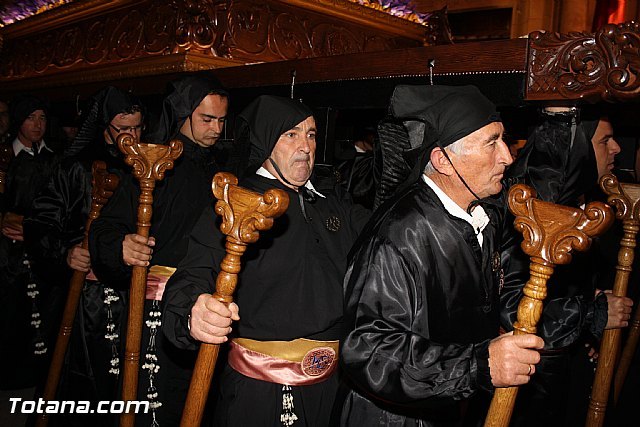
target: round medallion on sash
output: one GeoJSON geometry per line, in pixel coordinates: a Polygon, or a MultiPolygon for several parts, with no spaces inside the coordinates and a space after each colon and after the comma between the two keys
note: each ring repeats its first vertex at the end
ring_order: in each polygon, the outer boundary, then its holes
{"type": "Polygon", "coordinates": [[[331,368],[336,358],[336,354],[335,350],[329,347],[318,347],[307,352],[301,362],[302,371],[309,376],[318,376],[323,374],[331,368]]]}

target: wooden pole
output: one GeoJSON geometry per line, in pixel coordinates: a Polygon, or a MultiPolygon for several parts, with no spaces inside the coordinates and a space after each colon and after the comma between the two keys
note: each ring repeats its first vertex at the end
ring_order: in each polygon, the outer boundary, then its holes
{"type": "MultiPolygon", "coordinates": [[[[182,143],[177,140],[171,141],[169,145],[161,145],[140,143],[129,134],[123,134],[118,137],[117,142],[119,148],[125,155],[125,162],[133,168],[133,175],[138,179],[140,186],[140,192],[137,219],[137,229],[136,233],[144,237],[148,237],[151,224],[154,182],[164,179],[165,171],[173,168],[174,161],[182,154],[182,143]]],[[[134,265],[130,285],[129,306],[124,361],[123,387],[122,400],[127,401],[136,400],[138,381],[140,350],[147,276],[147,268],[134,265]]],[[[132,427],[135,423],[135,413],[125,412],[120,417],[120,427],[132,427]]]]}
{"type": "MultiPolygon", "coordinates": [[[[514,324],[514,335],[536,333],[536,325],[542,315],[543,301],[546,296],[546,283],[553,272],[555,265],[569,263],[571,259],[571,250],[586,251],[591,243],[591,238],[604,232],[614,222],[610,207],[600,202],[589,203],[584,211],[535,199],[535,191],[522,183],[510,188],[508,199],[509,207],[515,218],[514,227],[523,234],[524,239],[521,245],[524,252],[531,257],[530,278],[523,289],[524,295],[519,304],[517,312],[517,320],[514,324]]],[[[519,387],[496,388],[484,426],[489,427],[508,427],[519,387]]]]}
{"type": "MultiPolygon", "coordinates": [[[[608,202],[616,208],[616,216],[622,223],[624,233],[621,239],[615,278],[612,293],[617,296],[626,296],[629,278],[632,268],[636,243],[636,236],[640,227],[639,215],[640,203],[640,185],[619,183],[616,177],[610,173],[601,178],[600,186],[608,197],[608,202]]],[[[603,338],[600,347],[598,361],[585,424],[588,427],[601,427],[604,422],[613,373],[619,354],[621,343],[621,328],[604,330],[603,338]]]]}
{"type": "Polygon", "coordinates": [[[617,404],[619,398],[632,360],[635,354],[640,336],[640,309],[636,308],[635,313],[631,322],[630,323],[629,331],[626,342],[624,346],[618,367],[616,371],[614,382],[614,404],[617,404]]]}
{"type": "MultiPolygon", "coordinates": [[[[44,401],[49,401],[55,398],[64,359],[72,331],[76,311],[87,273],[82,271],[74,270],[70,283],[67,297],[51,363],[43,395],[44,401]]],[[[116,175],[107,173],[105,161],[94,161],[92,167],[92,201],[89,216],[86,222],[82,248],[88,249],[88,235],[91,224],[99,215],[101,210],[116,189],[119,180],[116,175]]],[[[48,423],[47,414],[41,414],[36,421],[36,427],[45,427],[48,423]]]]}
{"type": "MultiPolygon", "coordinates": [[[[241,268],[240,259],[248,244],[258,240],[260,231],[269,230],[273,224],[273,219],[283,214],[287,209],[289,202],[288,196],[284,191],[276,189],[267,190],[263,196],[237,186],[237,179],[229,173],[217,173],[213,179],[212,188],[213,193],[218,200],[215,207],[216,213],[222,217],[221,231],[226,235],[226,254],[220,265],[221,270],[216,279],[216,291],[212,296],[227,305],[233,301],[232,297],[237,281],[237,276],[241,268]]],[[[200,426],[219,350],[219,345],[202,343],[200,347],[181,420],[180,427],[195,427],[200,426]]]]}

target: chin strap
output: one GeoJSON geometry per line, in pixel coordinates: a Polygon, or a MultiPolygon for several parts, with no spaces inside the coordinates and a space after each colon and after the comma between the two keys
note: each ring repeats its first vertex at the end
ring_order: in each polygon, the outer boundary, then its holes
{"type": "Polygon", "coordinates": [[[471,209],[476,206],[475,202],[480,200],[480,197],[473,191],[460,174],[457,170],[445,149],[441,146],[439,141],[435,142],[441,150],[445,157],[451,165],[454,171],[468,191],[473,195],[476,200],[469,204],[467,209],[467,213],[471,214],[471,209]]]}
{"type": "Polygon", "coordinates": [[[269,157],[268,159],[271,164],[281,180],[288,185],[294,188],[298,192],[298,197],[302,212],[306,222],[310,223],[313,219],[307,215],[304,202],[313,203],[316,201],[316,195],[310,190],[304,186],[297,186],[293,184],[285,178],[276,163],[273,159],[269,157]]]}

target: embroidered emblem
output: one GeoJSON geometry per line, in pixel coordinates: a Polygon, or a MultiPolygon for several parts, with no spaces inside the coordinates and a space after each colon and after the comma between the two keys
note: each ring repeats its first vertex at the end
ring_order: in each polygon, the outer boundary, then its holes
{"type": "Polygon", "coordinates": [[[305,355],[301,362],[302,371],[309,376],[318,376],[324,373],[329,369],[330,369],[336,359],[336,353],[331,347],[320,347],[311,350],[305,355]]]}
{"type": "Polygon", "coordinates": [[[326,227],[329,231],[337,232],[340,228],[341,227],[341,223],[340,219],[336,216],[332,215],[328,218],[327,218],[325,223],[326,227]]]}
{"type": "Polygon", "coordinates": [[[501,265],[500,253],[498,252],[494,252],[492,260],[492,270],[493,272],[497,272],[500,269],[501,265]]]}

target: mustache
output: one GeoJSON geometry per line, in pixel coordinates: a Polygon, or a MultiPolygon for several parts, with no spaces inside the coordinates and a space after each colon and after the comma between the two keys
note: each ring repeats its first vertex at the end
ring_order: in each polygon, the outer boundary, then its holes
{"type": "Polygon", "coordinates": [[[297,154],[292,157],[292,162],[304,161],[306,162],[310,161],[311,158],[309,154],[299,153],[301,154],[297,154]]]}

